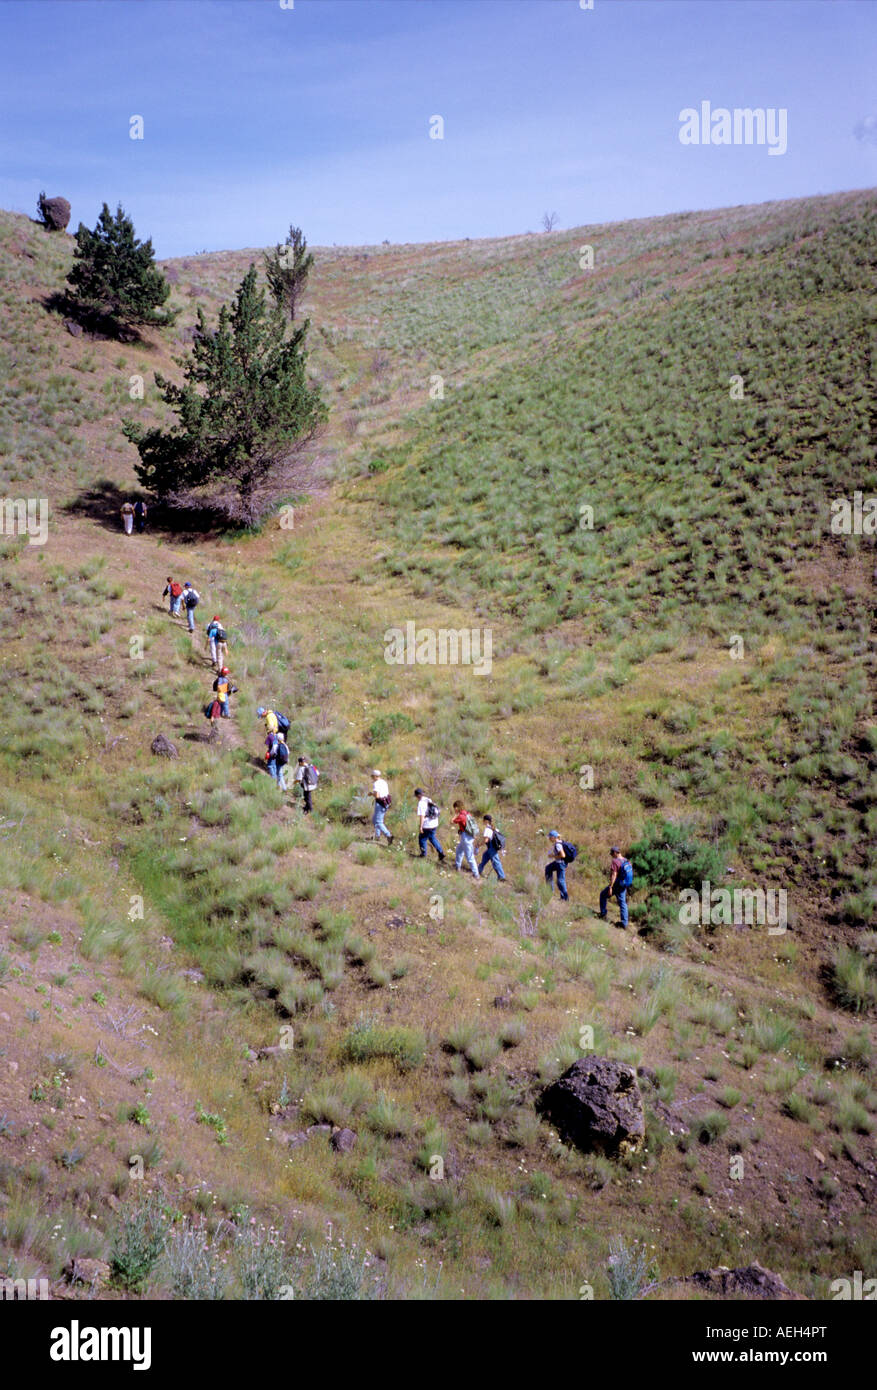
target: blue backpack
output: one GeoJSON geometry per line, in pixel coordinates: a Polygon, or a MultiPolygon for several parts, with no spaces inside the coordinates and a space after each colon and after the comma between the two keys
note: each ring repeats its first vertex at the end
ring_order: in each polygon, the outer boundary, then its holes
{"type": "Polygon", "coordinates": [[[621,869],[618,876],[618,881],[619,887],[626,889],[631,887],[633,882],[633,867],[630,861],[625,858],[623,860],[621,869]]]}

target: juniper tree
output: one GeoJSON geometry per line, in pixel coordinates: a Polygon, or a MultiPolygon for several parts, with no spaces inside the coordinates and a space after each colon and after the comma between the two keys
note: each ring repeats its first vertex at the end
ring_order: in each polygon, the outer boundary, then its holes
{"type": "Polygon", "coordinates": [[[163,308],[170,294],[170,285],[155,263],[151,239],[141,242],[135,235],[133,223],[120,204],[114,216],[105,202],[93,232],[80,223],[77,232],[73,266],[67,278],[69,308],[78,318],[116,334],[128,327],[139,324],[168,325],[176,318],[176,312],[163,308]]]}
{"type": "Polygon", "coordinates": [[[231,306],[222,305],[216,329],[209,328],[201,308],[190,355],[175,360],[184,370],[184,385],[178,386],[156,373],[155,379],[165,402],[179,418],[171,430],[145,429],[132,420],[123,423],[124,434],[137,446],[141,462],[134,469],[142,485],[172,504],[217,509],[231,519],[253,525],[285,496],[301,488],[315,468],[309,447],[327,415],[318,385],[307,380],[305,340],[310,322],[306,321],[287,338],[283,310],[267,304],[265,290],[258,287],[256,267],[252,263],[231,306]]]}
{"type": "Polygon", "coordinates": [[[314,260],[313,254],[308,252],[306,240],[300,228],[290,225],[287,243],[282,246],[278,245],[270,256],[265,254],[265,269],[269,287],[276,303],[288,311],[291,321],[295,320],[296,305],[302,297],[310,270],[314,260]]]}

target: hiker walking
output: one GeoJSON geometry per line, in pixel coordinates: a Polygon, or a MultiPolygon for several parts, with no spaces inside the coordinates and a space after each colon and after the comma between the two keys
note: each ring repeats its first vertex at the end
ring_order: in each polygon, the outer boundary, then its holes
{"type": "Polygon", "coordinates": [[[138,533],[142,534],[145,530],[148,511],[147,505],[142,499],[138,499],[134,505],[134,516],[136,523],[138,533]]]}
{"type": "Polygon", "coordinates": [[[455,867],[457,871],[461,870],[464,857],[469,865],[474,878],[479,879],[480,875],[475,856],[474,845],[478,831],[478,827],[470,813],[466,809],[461,801],[455,801],[452,806],[455,812],[451,824],[458,828],[459,836],[458,843],[455,853],[455,867]]]}
{"type": "Polygon", "coordinates": [[[288,718],[280,712],[260,705],[257,711],[257,717],[264,719],[266,733],[280,733],[288,741],[290,722],[288,718]]]}
{"type": "Polygon", "coordinates": [[[432,844],[438,854],[439,862],[444,862],[445,854],[436,834],[436,829],[439,823],[440,814],[439,809],[435,804],[426,794],[422,788],[416,788],[413,795],[418,799],[416,813],[419,819],[419,831],[418,836],[420,857],[427,857],[426,844],[432,844]]]}
{"type": "Polygon", "coordinates": [[[394,837],[386,827],[384,820],[385,813],[391,804],[392,800],[388,785],[380,770],[375,769],[372,774],[374,779],[372,793],[374,800],[374,807],[372,821],[375,833],[375,837],[379,842],[382,834],[387,836],[388,845],[392,845],[394,837]]]}
{"type": "Polygon", "coordinates": [[[228,660],[228,644],[227,633],[220,621],[219,626],[215,636],[215,640],[217,656],[217,666],[226,665],[228,660]]]}
{"type": "Polygon", "coordinates": [[[169,612],[171,616],[178,616],[183,592],[182,586],[168,575],[162,597],[169,597],[169,612]]]}
{"type": "Polygon", "coordinates": [[[552,876],[556,876],[558,889],[562,900],[567,901],[569,896],[566,881],[566,865],[574,860],[578,852],[577,847],[563,840],[558,831],[548,831],[548,837],[552,842],[552,856],[545,868],[545,881],[551,886],[552,876]]]}
{"type": "Polygon", "coordinates": [[[312,793],[316,789],[319,776],[319,772],[315,767],[305,756],[301,754],[298,758],[298,763],[296,771],[296,782],[300,784],[303,797],[303,812],[308,815],[312,810],[312,793]]]}
{"type": "Polygon", "coordinates": [[[484,849],[479,866],[479,872],[482,876],[488,864],[492,866],[499,880],[504,882],[506,879],[500,859],[500,854],[504,852],[506,843],[505,838],[494,824],[493,819],[490,815],[484,814],[483,839],[484,849]]]}
{"type": "Polygon", "coordinates": [[[270,734],[278,732],[279,727],[276,712],[261,705],[257,710],[257,717],[264,719],[266,733],[270,734]]]}
{"type": "Polygon", "coordinates": [[[266,738],[266,765],[268,771],[282,792],[287,790],[286,769],[289,759],[288,748],[282,736],[278,733],[267,733],[266,738]]]}
{"type": "Polygon", "coordinates": [[[223,666],[213,683],[213,687],[220,705],[220,713],[222,718],[230,718],[229,700],[230,695],[237,692],[237,687],[231,683],[228,668],[223,666]]]}
{"type": "Polygon", "coordinates": [[[211,663],[219,668],[225,663],[219,659],[218,648],[218,634],[223,631],[219,617],[215,614],[206,628],[206,635],[210,652],[211,663]]]}
{"type": "Polygon", "coordinates": [[[121,514],[125,533],[128,535],[132,534],[135,514],[135,508],[128,500],[121,506],[121,514]]]}
{"type": "Polygon", "coordinates": [[[608,914],[607,910],[610,896],[616,896],[620,911],[620,925],[622,929],[627,929],[629,919],[628,914],[627,893],[633,882],[633,868],[630,860],[623,856],[618,846],[613,846],[610,851],[610,874],[609,883],[601,890],[599,916],[606,921],[608,914]]]}
{"type": "Polygon", "coordinates": [[[186,614],[189,631],[194,632],[195,627],[194,616],[194,612],[196,607],[200,601],[200,595],[187,580],[183,586],[182,600],[186,610],[186,614]]]}

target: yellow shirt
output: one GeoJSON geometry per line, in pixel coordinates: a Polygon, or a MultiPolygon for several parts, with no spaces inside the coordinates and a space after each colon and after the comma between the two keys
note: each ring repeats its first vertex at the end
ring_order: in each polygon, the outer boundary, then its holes
{"type": "Polygon", "coordinates": [[[266,732],[275,734],[279,732],[279,727],[276,715],[273,710],[268,710],[264,718],[266,732]]]}

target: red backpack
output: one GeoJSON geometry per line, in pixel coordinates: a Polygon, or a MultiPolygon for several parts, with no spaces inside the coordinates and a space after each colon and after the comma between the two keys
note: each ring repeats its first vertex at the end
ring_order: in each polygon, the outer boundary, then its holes
{"type": "Polygon", "coordinates": [[[170,592],[173,597],[179,597],[182,593],[182,586],[176,581],[172,581],[170,588],[170,592]]]}

